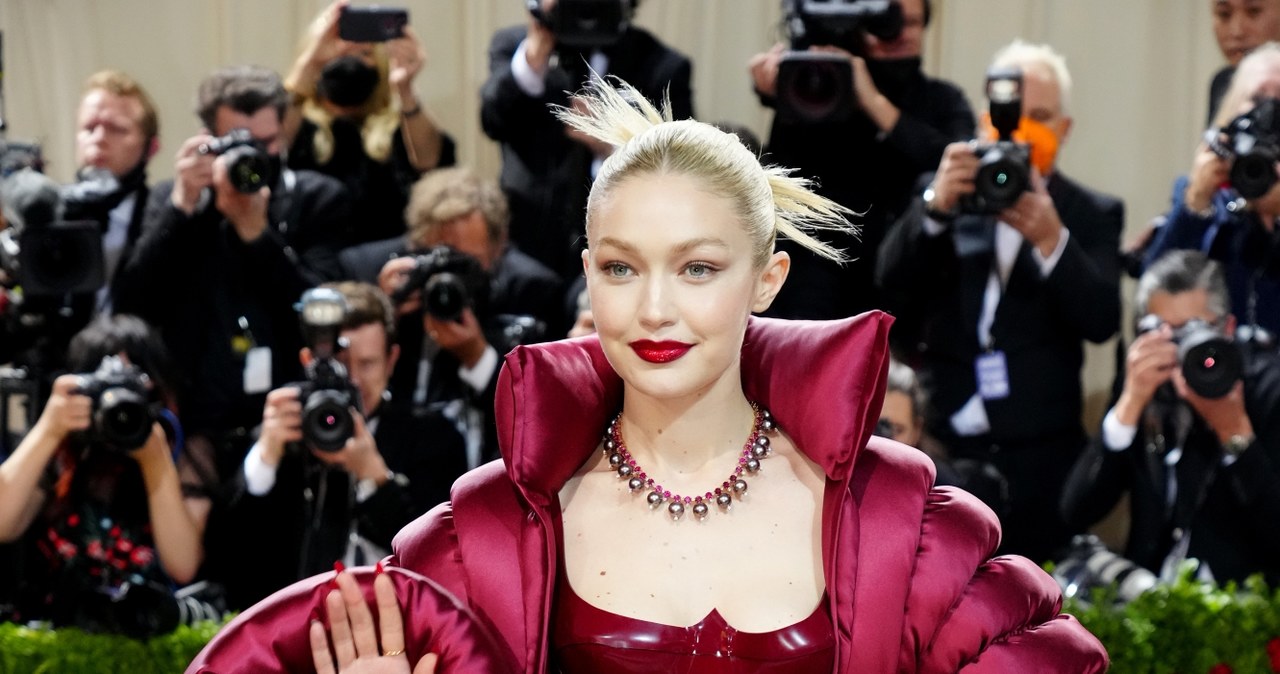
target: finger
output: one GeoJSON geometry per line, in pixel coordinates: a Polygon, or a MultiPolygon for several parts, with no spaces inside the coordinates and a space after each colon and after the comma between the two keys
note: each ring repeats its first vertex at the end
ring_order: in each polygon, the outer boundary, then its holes
{"type": "Polygon", "coordinates": [[[348,572],[338,575],[338,584],[351,626],[351,630],[356,652],[358,657],[370,656],[375,657],[379,656],[376,631],[371,612],[357,581],[348,572]]]}
{"type": "MultiPolygon", "coordinates": [[[[326,597],[326,607],[328,612],[333,650],[337,661],[338,669],[344,668],[355,660],[357,656],[343,596],[339,590],[331,590],[326,597]]],[[[337,579],[341,579],[343,574],[339,573],[337,579]]]]}
{"type": "Polygon", "coordinates": [[[314,620],[310,623],[309,634],[313,663],[317,674],[335,674],[333,659],[328,643],[328,639],[323,626],[319,621],[314,620]]]}
{"type": "Polygon", "coordinates": [[[415,667],[412,674],[434,674],[438,661],[438,656],[433,653],[424,656],[415,667]]]}
{"type": "Polygon", "coordinates": [[[405,642],[401,612],[393,583],[388,575],[381,573],[376,576],[374,582],[375,596],[377,601],[382,649],[384,653],[404,650],[405,642]]]}

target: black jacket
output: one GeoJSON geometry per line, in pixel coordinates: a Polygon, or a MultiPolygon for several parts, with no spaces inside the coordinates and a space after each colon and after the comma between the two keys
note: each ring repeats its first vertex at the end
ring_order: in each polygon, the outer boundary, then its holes
{"type": "Polygon", "coordinates": [[[331,178],[307,171],[298,171],[290,189],[283,182],[272,191],[269,229],[253,243],[245,244],[211,204],[190,217],[170,205],[172,181],[154,187],[144,220],[144,234],[133,256],[117,278],[116,311],[138,315],[158,327],[182,377],[180,389],[181,416],[188,433],[219,433],[235,427],[254,427],[260,420],[265,394],[244,393],[244,345],[271,347],[271,389],[302,377],[296,354],[303,345],[295,305],[303,291],[324,281],[338,278],[337,251],[350,211],[345,189],[331,178]]]}
{"type": "MultiPolygon", "coordinates": [[[[1120,310],[1118,245],[1123,223],[1123,205],[1120,200],[1089,190],[1055,171],[1046,186],[1069,237],[1064,252],[1049,276],[1043,279],[1029,244],[1022,242],[991,328],[995,349],[1005,352],[1011,395],[1001,400],[985,402],[994,440],[1021,441],[1066,433],[1080,434],[1082,341],[1104,342],[1118,331],[1120,310]]],[[[970,215],[958,217],[946,233],[931,237],[923,231],[924,205],[918,197],[889,233],[880,250],[877,273],[887,307],[899,318],[891,338],[909,361],[919,366],[921,381],[930,397],[925,422],[938,437],[952,435],[948,419],[976,393],[975,359],[982,351],[977,332],[984,291],[993,265],[995,218],[970,215]]]]}
{"type": "MultiPolygon", "coordinates": [[[[1101,438],[1094,440],[1072,469],[1061,504],[1065,519],[1086,527],[1104,518],[1125,492],[1129,492],[1130,528],[1124,556],[1157,573],[1175,541],[1176,528],[1190,532],[1188,555],[1207,562],[1217,581],[1240,580],[1261,571],[1272,585],[1280,581],[1280,358],[1274,352],[1246,351],[1245,403],[1257,440],[1230,466],[1220,465],[1223,451],[1215,434],[1187,408],[1183,414],[1192,421],[1173,474],[1177,483],[1173,506],[1169,507],[1167,476],[1162,449],[1154,438],[1174,413],[1161,414],[1150,405],[1130,447],[1121,451],[1108,451],[1101,438]]],[[[1164,434],[1169,449],[1174,449],[1176,434],[1164,434]]]]}
{"type": "Polygon", "coordinates": [[[947,144],[974,137],[974,115],[962,91],[952,84],[919,74],[896,86],[884,82],[880,87],[901,111],[899,122],[883,137],[874,123],[860,113],[844,122],[800,123],[774,120],[766,150],[768,162],[798,170],[796,174],[817,181],[817,191],[857,213],[849,219],[861,229],[858,235],[822,236],[847,252],[851,262],[841,266],[784,240],[779,245],[794,257],[790,277],[766,314],[784,318],[829,319],[850,316],[872,308],[884,308],[874,281],[877,250],[889,225],[903,213],[919,175],[936,169],[947,144]]]}
{"type": "MultiPolygon", "coordinates": [[[[517,25],[496,32],[489,46],[489,76],[481,90],[481,119],[485,134],[502,145],[501,185],[511,205],[510,237],[518,247],[568,280],[579,273],[586,198],[590,187],[591,151],[566,136],[564,124],[555,118],[550,105],[569,106],[569,93],[580,90],[589,78],[584,55],[560,52],[559,67],[550,68],[543,97],[531,98],[519,86],[512,75],[511,60],[528,29],[517,25]]],[[[658,103],[669,94],[675,120],[692,117],[691,60],[661,43],[647,31],[632,25],[615,45],[605,50],[609,60],[608,75],[622,78],[650,100],[658,103]]]]}

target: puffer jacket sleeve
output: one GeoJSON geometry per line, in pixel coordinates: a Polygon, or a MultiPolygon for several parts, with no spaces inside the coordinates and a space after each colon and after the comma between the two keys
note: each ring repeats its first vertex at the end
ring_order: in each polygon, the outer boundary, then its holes
{"type": "Polygon", "coordinates": [[[1050,576],[1027,559],[1019,556],[990,557],[1000,541],[995,515],[973,496],[959,489],[939,487],[929,493],[921,526],[921,537],[906,606],[906,625],[901,655],[903,670],[929,674],[976,674],[1026,672],[1070,674],[1104,672],[1109,664],[1103,645],[1072,616],[1062,614],[1060,589],[1050,576]]]}

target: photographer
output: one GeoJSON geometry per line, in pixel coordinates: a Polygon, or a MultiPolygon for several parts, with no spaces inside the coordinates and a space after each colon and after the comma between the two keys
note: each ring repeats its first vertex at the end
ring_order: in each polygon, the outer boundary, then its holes
{"type": "Polygon", "coordinates": [[[607,0],[601,3],[578,0],[525,0],[532,7],[528,25],[505,28],[495,33],[489,47],[489,75],[481,90],[481,120],[485,133],[502,146],[501,186],[511,206],[511,238],[518,247],[567,280],[581,274],[580,254],[587,192],[599,163],[611,151],[610,147],[568,129],[553,115],[552,106],[574,106],[569,93],[583,88],[591,71],[616,76],[634,85],[651,102],[669,96],[674,119],[692,118],[691,61],[630,21],[640,0],[607,0]],[[613,10],[615,21],[591,21],[592,12],[613,10]]]}
{"type": "Polygon", "coordinates": [[[277,74],[264,68],[248,66],[222,69],[204,80],[199,87],[196,107],[206,129],[185,141],[177,154],[175,181],[156,185],[147,208],[146,232],[135,256],[122,271],[118,308],[140,314],[159,328],[183,375],[183,420],[192,436],[218,444],[222,475],[231,476],[247,448],[247,430],[257,424],[266,391],[284,382],[298,379],[301,373],[293,356],[301,347],[293,305],[305,289],[338,276],[337,250],[350,213],[346,190],[332,178],[308,171],[282,170],[280,132],[287,96],[277,74]]]}
{"type": "Polygon", "coordinates": [[[1210,0],[1214,35],[1221,52],[1228,63],[1217,72],[1212,79],[1209,92],[1208,123],[1212,124],[1218,112],[1220,103],[1241,60],[1256,47],[1269,41],[1280,40],[1280,0],[1210,0]]]}
{"type": "Polygon", "coordinates": [[[1280,147],[1280,43],[1270,42],[1259,47],[1239,63],[1210,132],[1197,149],[1189,174],[1174,181],[1172,204],[1146,252],[1145,262],[1148,266],[1171,249],[1200,250],[1224,265],[1232,312],[1239,326],[1250,328],[1261,342],[1273,344],[1280,327],[1280,236],[1275,225],[1280,217],[1280,189],[1275,169],[1280,147]]]}
{"type": "MultiPolygon", "coordinates": [[[[974,115],[962,91],[953,84],[926,76],[921,69],[922,44],[932,8],[929,0],[895,0],[886,12],[901,19],[895,36],[891,17],[869,16],[859,20],[845,19],[831,31],[827,26],[835,17],[805,19],[806,37],[796,48],[830,55],[844,61],[844,68],[831,71],[851,74],[851,84],[827,81],[833,74],[802,75],[780,92],[779,73],[793,56],[780,44],[752,58],[748,66],[760,101],[776,110],[766,149],[771,162],[796,168],[799,175],[819,182],[818,192],[858,213],[859,235],[847,235],[831,243],[847,252],[850,262],[842,266],[785,241],[780,244],[794,259],[790,278],[767,314],[787,318],[829,319],[850,316],[882,305],[873,279],[877,250],[888,226],[907,208],[917,176],[936,167],[947,143],[973,137],[974,115]],[[819,98],[822,106],[832,106],[831,114],[815,119],[783,115],[783,105],[795,102],[802,108],[819,98]],[[881,31],[875,22],[891,24],[881,31]],[[868,27],[883,35],[878,39],[868,27]]],[[[866,2],[816,3],[852,13],[866,10],[866,2]]],[[[805,0],[787,0],[783,5],[793,14],[807,4],[805,0]]]]}
{"type": "MultiPolygon", "coordinates": [[[[335,355],[359,395],[349,409],[352,427],[341,421],[326,425],[323,416],[307,412],[325,393],[294,385],[277,388],[267,395],[260,434],[244,461],[230,509],[235,535],[234,548],[219,551],[224,570],[233,606],[246,606],[294,581],[329,568],[338,559],[349,565],[370,564],[388,555],[392,537],[404,525],[449,497],[450,484],[468,468],[463,440],[450,422],[436,413],[415,414],[405,402],[392,396],[387,385],[400,353],[396,340],[394,312],[386,296],[369,283],[344,282],[320,287],[335,290],[346,305],[335,355]],[[349,437],[329,437],[330,430],[349,430],[349,437]]],[[[301,355],[304,363],[315,359],[331,345],[314,344],[301,355]]]]}
{"type": "Polygon", "coordinates": [[[346,0],[337,0],[322,11],[313,23],[307,40],[285,82],[292,99],[282,127],[282,144],[289,148],[288,164],[291,168],[316,170],[340,180],[350,192],[353,212],[362,214],[359,228],[351,232],[350,243],[367,242],[400,235],[405,231],[403,212],[412,184],[426,171],[455,164],[455,142],[440,127],[413,90],[414,80],[428,59],[413,29],[406,24],[396,38],[384,39],[382,35],[352,35],[362,41],[342,39],[343,23],[359,18],[346,0]]]}
{"type": "Polygon", "coordinates": [[[164,349],[147,325],[133,316],[100,317],[72,340],[67,361],[74,374],[58,377],[41,416],[13,454],[0,467],[0,542],[22,538],[25,561],[15,620],[44,619],[93,631],[118,631],[140,638],[173,628],[180,619],[174,589],[193,580],[204,554],[201,538],[210,505],[211,459],[181,446],[182,433],[171,412],[175,405],[164,349]]]}
{"type": "Polygon", "coordinates": [[[1280,363],[1275,352],[1229,341],[1237,325],[1227,310],[1228,296],[1222,266],[1196,251],[1172,251],[1153,264],[1139,281],[1135,302],[1137,314],[1145,317],[1127,354],[1122,392],[1104,419],[1099,436],[1075,464],[1063,494],[1062,509],[1066,520],[1085,527],[1105,517],[1126,491],[1129,495],[1130,527],[1124,556],[1171,581],[1184,558],[1201,560],[1200,575],[1222,581],[1240,581],[1260,571],[1269,583],[1280,581],[1280,439],[1280,363]],[[1189,347],[1201,342],[1200,352],[1189,347]]]}
{"type": "Polygon", "coordinates": [[[1009,480],[1010,511],[1004,522],[1003,549],[1043,561],[1051,558],[1072,534],[1060,519],[1057,505],[1064,475],[1086,441],[1081,425],[1083,341],[1104,342],[1118,330],[1120,313],[1118,250],[1124,207],[1118,200],[1084,188],[1054,169],[1055,153],[1072,128],[1067,111],[1071,80],[1062,57],[1049,48],[1016,42],[996,54],[988,94],[993,97],[990,116],[1002,136],[1013,128],[1028,143],[950,144],[929,189],[894,226],[881,247],[877,273],[887,306],[898,318],[891,338],[906,362],[916,363],[929,399],[926,427],[959,458],[990,462],[1009,480]],[[975,148],[986,157],[1003,157],[999,163],[978,159],[975,148]]]}

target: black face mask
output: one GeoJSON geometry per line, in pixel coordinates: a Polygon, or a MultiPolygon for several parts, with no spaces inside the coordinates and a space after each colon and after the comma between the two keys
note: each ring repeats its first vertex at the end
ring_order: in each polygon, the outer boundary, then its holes
{"type": "Polygon", "coordinates": [[[367,102],[375,90],[379,82],[379,71],[356,56],[350,55],[337,58],[324,66],[316,86],[317,93],[334,104],[343,107],[358,107],[367,102]]]}
{"type": "Polygon", "coordinates": [[[866,63],[871,77],[876,86],[887,98],[896,103],[900,102],[900,97],[910,89],[922,76],[921,68],[922,60],[919,56],[899,59],[867,59],[866,63]]]}

